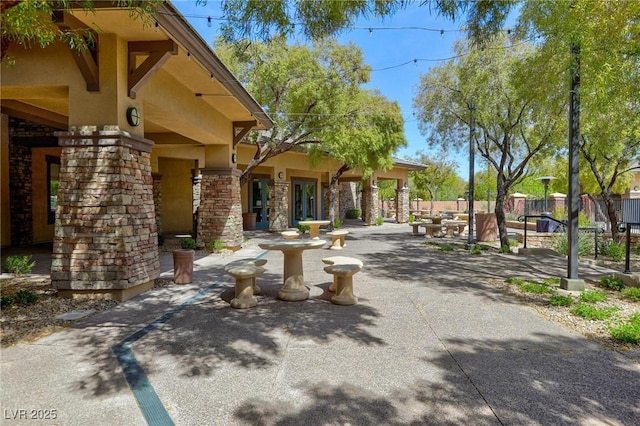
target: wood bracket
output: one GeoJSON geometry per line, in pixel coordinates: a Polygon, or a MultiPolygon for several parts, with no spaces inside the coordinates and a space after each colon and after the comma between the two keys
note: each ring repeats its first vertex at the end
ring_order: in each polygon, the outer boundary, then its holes
{"type": "MultiPolygon", "coordinates": [[[[89,49],[74,49],[69,46],[71,54],[86,83],[86,89],[90,92],[96,92],[100,90],[99,83],[99,70],[97,62],[98,52],[97,37],[94,33],[94,43],[88,43],[89,49]]],[[[80,21],[72,16],[61,11],[54,11],[52,15],[53,22],[59,27],[61,31],[66,32],[82,31],[87,32],[92,31],[80,21]]]]}
{"type": "Polygon", "coordinates": [[[135,99],[137,90],[144,85],[153,74],[169,59],[170,55],[178,55],[178,45],[172,40],[164,40],[162,41],[131,41],[128,43],[129,57],[128,94],[130,98],[135,99]],[[136,66],[136,57],[147,54],[147,58],[138,66],[136,66]]]}
{"type": "Polygon", "coordinates": [[[249,131],[257,125],[257,121],[233,121],[233,150],[239,144],[249,131]]]}

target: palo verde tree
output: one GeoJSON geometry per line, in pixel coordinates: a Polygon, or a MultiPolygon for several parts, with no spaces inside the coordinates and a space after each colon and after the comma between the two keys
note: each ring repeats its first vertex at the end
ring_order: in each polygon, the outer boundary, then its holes
{"type": "Polygon", "coordinates": [[[567,86],[567,71],[575,60],[579,60],[580,72],[580,181],[583,192],[599,195],[604,203],[613,238],[617,240],[617,220],[613,200],[613,194],[624,192],[631,178],[630,169],[633,163],[640,155],[640,39],[640,27],[637,22],[640,15],[640,2],[619,0],[576,0],[569,2],[541,1],[526,2],[522,8],[521,29],[529,35],[540,38],[534,61],[547,64],[547,75],[543,81],[547,84],[556,85],[558,77],[567,86]],[[572,57],[569,53],[571,46],[580,46],[579,56],[572,57]]]}
{"type": "Polygon", "coordinates": [[[215,47],[218,54],[270,115],[275,124],[269,131],[261,133],[251,141],[255,146],[255,154],[241,175],[241,184],[246,183],[254,169],[269,158],[294,149],[308,149],[313,145],[326,152],[339,152],[337,148],[341,143],[346,145],[356,138],[352,134],[338,142],[333,142],[340,134],[345,132],[351,127],[358,128],[361,115],[357,108],[363,105],[359,100],[363,96],[360,85],[369,80],[369,68],[363,64],[361,51],[354,45],[340,46],[333,40],[327,40],[310,45],[289,45],[282,36],[267,43],[255,42],[242,42],[229,44],[219,41],[215,47]]]}
{"type": "Polygon", "coordinates": [[[513,41],[506,34],[488,43],[484,49],[473,49],[466,43],[457,43],[456,48],[456,58],[432,69],[422,78],[414,103],[421,131],[428,137],[428,143],[432,146],[452,147],[461,150],[469,150],[471,117],[475,120],[475,132],[471,140],[475,149],[496,173],[496,186],[495,211],[498,224],[501,245],[508,245],[504,206],[506,196],[512,186],[520,181],[527,171],[527,165],[536,154],[549,155],[558,143],[565,123],[564,106],[559,100],[557,93],[522,89],[524,83],[534,85],[537,80],[523,81],[520,67],[526,63],[530,77],[543,70],[527,63],[526,58],[532,54],[532,48],[526,43],[513,41]]]}
{"type": "Polygon", "coordinates": [[[339,179],[346,172],[350,170],[359,170],[365,178],[372,175],[376,170],[385,170],[391,168],[393,163],[392,155],[400,147],[406,145],[404,134],[403,120],[400,109],[397,103],[388,100],[378,92],[360,89],[357,94],[347,101],[347,111],[342,117],[333,117],[333,124],[331,129],[324,131],[321,145],[311,145],[309,151],[312,165],[317,163],[327,155],[342,164],[331,176],[329,199],[329,220],[334,224],[339,179]]]}
{"type": "MultiPolygon", "coordinates": [[[[430,199],[430,211],[433,212],[436,192],[440,189],[457,174],[455,170],[456,164],[454,161],[442,160],[436,160],[422,151],[418,151],[413,160],[427,167],[422,170],[411,171],[412,181],[417,191],[416,195],[423,199],[430,199]]],[[[437,154],[436,157],[445,158],[446,156],[442,154],[437,154]]]]}

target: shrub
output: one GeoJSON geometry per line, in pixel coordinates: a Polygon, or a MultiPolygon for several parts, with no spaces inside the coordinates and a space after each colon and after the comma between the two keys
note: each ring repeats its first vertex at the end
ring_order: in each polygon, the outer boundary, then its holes
{"type": "Polygon", "coordinates": [[[306,225],[298,224],[297,227],[301,234],[303,234],[311,229],[310,228],[308,225],[306,225]]]}
{"type": "Polygon", "coordinates": [[[0,308],[2,309],[6,308],[10,306],[14,303],[14,296],[12,295],[3,295],[5,296],[0,296],[0,308]]]}
{"type": "Polygon", "coordinates": [[[38,299],[37,295],[30,291],[26,290],[18,290],[13,296],[13,303],[25,307],[32,305],[36,303],[38,299]]]}
{"type": "Polygon", "coordinates": [[[340,228],[342,226],[343,222],[343,220],[339,218],[338,218],[334,220],[334,228],[340,228]]]}
{"type": "Polygon", "coordinates": [[[5,267],[8,272],[13,274],[16,276],[27,274],[30,274],[32,270],[35,265],[35,261],[31,261],[31,256],[24,255],[22,256],[8,256],[5,260],[5,267]]]}
{"type": "Polygon", "coordinates": [[[510,277],[505,280],[506,283],[520,285],[524,284],[527,282],[523,279],[514,277],[510,277]]]}
{"type": "Polygon", "coordinates": [[[360,218],[361,214],[361,210],[359,209],[348,209],[346,213],[346,218],[349,219],[356,219],[360,218]]]}
{"type": "Polygon", "coordinates": [[[443,245],[438,245],[438,249],[441,251],[454,251],[454,247],[452,245],[448,244],[441,244],[443,245]]]}
{"type": "Polygon", "coordinates": [[[625,246],[612,240],[606,240],[599,248],[600,253],[605,256],[609,257],[615,261],[620,261],[624,259],[626,254],[625,246]]]}
{"type": "Polygon", "coordinates": [[[532,282],[526,282],[523,284],[519,284],[521,291],[528,293],[554,293],[555,290],[545,285],[540,284],[532,282]]]}
{"type": "Polygon", "coordinates": [[[377,217],[376,220],[376,225],[379,226],[383,225],[384,221],[385,220],[381,217],[377,217]]]}
{"type": "Polygon", "coordinates": [[[223,250],[226,247],[224,242],[219,238],[216,239],[211,241],[207,244],[207,249],[212,252],[219,252],[223,250]]]}
{"type": "Polygon", "coordinates": [[[413,221],[414,223],[416,219],[414,215],[412,214],[411,213],[408,217],[408,222],[412,223],[413,221]]]}
{"type": "Polygon", "coordinates": [[[581,227],[588,227],[592,224],[591,223],[588,217],[584,211],[579,211],[578,216],[578,226],[581,227]]]}
{"type": "Polygon", "coordinates": [[[621,295],[623,298],[628,299],[634,302],[640,302],[640,288],[638,287],[630,287],[622,290],[621,295]]]}
{"type": "MultiPolygon", "coordinates": [[[[582,232],[578,232],[578,254],[581,256],[587,256],[592,253],[593,249],[593,237],[589,234],[582,232]]],[[[551,243],[552,248],[562,255],[567,255],[569,251],[568,246],[568,238],[567,233],[558,233],[553,235],[551,243]]]]}
{"type": "Polygon", "coordinates": [[[589,290],[581,293],[580,297],[580,301],[586,303],[594,303],[604,301],[608,298],[605,292],[596,290],[589,290]]]}
{"type": "Polygon", "coordinates": [[[625,287],[623,280],[621,278],[612,276],[608,276],[602,278],[599,282],[599,286],[613,290],[618,291],[622,291],[625,287]]]}
{"type": "Polygon", "coordinates": [[[511,247],[517,247],[519,244],[518,240],[516,239],[508,239],[508,245],[511,247]]]}
{"type": "Polygon", "coordinates": [[[572,305],[573,304],[573,300],[571,296],[552,295],[549,300],[548,303],[553,306],[565,306],[567,307],[572,305]]]}
{"type": "Polygon", "coordinates": [[[583,303],[580,303],[571,310],[572,314],[576,315],[588,320],[602,320],[610,318],[618,309],[617,307],[598,308],[592,305],[583,303]]]}
{"type": "Polygon", "coordinates": [[[190,249],[192,250],[196,248],[196,243],[195,239],[191,238],[181,238],[179,241],[180,245],[182,249],[190,249]]]}
{"type": "Polygon", "coordinates": [[[558,277],[550,277],[543,279],[543,283],[549,286],[558,286],[560,283],[561,279],[558,277]]]}
{"type": "Polygon", "coordinates": [[[474,246],[469,252],[469,254],[474,255],[478,255],[482,254],[482,250],[483,251],[479,245],[474,246]]]}
{"type": "Polygon", "coordinates": [[[634,251],[636,255],[640,255],[640,244],[636,246],[634,250],[634,251]]]}
{"type": "Polygon", "coordinates": [[[614,327],[610,329],[611,336],[615,339],[623,342],[634,343],[640,343],[640,313],[636,313],[629,318],[627,322],[621,325],[614,327]]]}
{"type": "Polygon", "coordinates": [[[511,249],[509,245],[502,245],[499,250],[500,253],[511,253],[511,249]]]}

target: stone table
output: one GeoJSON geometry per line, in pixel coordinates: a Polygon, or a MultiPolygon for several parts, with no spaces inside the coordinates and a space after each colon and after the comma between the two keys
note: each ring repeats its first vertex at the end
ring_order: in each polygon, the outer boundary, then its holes
{"type": "Polygon", "coordinates": [[[320,226],[325,226],[330,224],[330,220],[305,220],[303,221],[299,221],[298,224],[308,226],[310,227],[309,234],[311,239],[319,239],[319,230],[320,226]]]}

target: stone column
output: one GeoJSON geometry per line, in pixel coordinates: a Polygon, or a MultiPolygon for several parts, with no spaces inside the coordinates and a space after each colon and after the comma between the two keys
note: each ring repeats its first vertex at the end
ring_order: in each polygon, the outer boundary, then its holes
{"type": "Polygon", "coordinates": [[[339,218],[345,218],[347,210],[353,209],[357,208],[358,202],[356,190],[356,182],[345,182],[340,185],[339,196],[339,218]]]}
{"type": "Polygon", "coordinates": [[[193,221],[192,226],[194,235],[197,235],[197,228],[200,204],[201,204],[201,192],[202,176],[199,172],[199,170],[193,170],[192,183],[192,213],[193,221]]]}
{"type": "Polygon", "coordinates": [[[272,182],[269,196],[270,201],[269,224],[269,231],[278,232],[285,230],[289,227],[289,181],[278,181],[280,180],[272,182]]]}
{"type": "Polygon", "coordinates": [[[152,173],[153,183],[153,195],[156,223],[157,232],[159,236],[163,233],[162,223],[161,216],[161,210],[162,196],[161,183],[162,175],[157,173],[152,173]]]}
{"type": "Polygon", "coordinates": [[[154,204],[153,181],[150,162],[151,141],[122,132],[115,126],[108,126],[102,131],[95,131],[95,127],[86,127],[79,131],[55,132],[62,147],[60,177],[51,273],[52,285],[58,289],[60,295],[69,297],[84,296],[125,300],[153,287],[153,280],[159,276],[156,215],[154,204]]]}
{"type": "Polygon", "coordinates": [[[395,203],[396,213],[396,217],[397,223],[407,223],[410,212],[409,205],[409,189],[404,187],[396,189],[396,199],[395,203]]]}
{"type": "Polygon", "coordinates": [[[206,168],[201,170],[202,175],[200,205],[198,211],[197,236],[197,245],[202,248],[212,241],[218,239],[222,240],[227,248],[234,250],[239,249],[243,240],[242,214],[240,181],[241,171],[234,168],[206,168]]]}
{"type": "Polygon", "coordinates": [[[375,225],[378,217],[378,186],[372,186],[363,189],[362,208],[362,216],[365,224],[370,225],[375,225]]]}
{"type": "Polygon", "coordinates": [[[10,189],[9,196],[10,213],[11,241],[11,246],[27,246],[33,242],[32,183],[32,155],[30,147],[9,143],[9,185],[10,189]]]}

